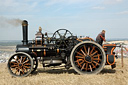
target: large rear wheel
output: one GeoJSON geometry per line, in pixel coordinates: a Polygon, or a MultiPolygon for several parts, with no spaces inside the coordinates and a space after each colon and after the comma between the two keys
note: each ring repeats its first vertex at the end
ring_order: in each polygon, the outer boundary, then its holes
{"type": "Polygon", "coordinates": [[[73,66],[74,70],[80,74],[96,74],[98,73],[103,69],[106,62],[106,56],[104,51],[102,47],[98,44],[92,41],[85,41],[81,42],[74,47],[71,53],[70,57],[71,65],[73,66]]]}

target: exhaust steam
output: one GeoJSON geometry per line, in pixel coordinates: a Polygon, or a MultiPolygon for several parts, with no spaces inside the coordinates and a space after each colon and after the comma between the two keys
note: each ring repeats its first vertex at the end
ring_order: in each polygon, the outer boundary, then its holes
{"type": "Polygon", "coordinates": [[[22,22],[22,20],[20,19],[9,19],[5,17],[1,16],[0,17],[0,28],[4,28],[15,27],[21,26],[22,22]]]}

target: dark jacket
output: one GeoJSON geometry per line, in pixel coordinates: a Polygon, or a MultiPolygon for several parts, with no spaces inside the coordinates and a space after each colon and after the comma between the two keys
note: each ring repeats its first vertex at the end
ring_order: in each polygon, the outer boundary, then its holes
{"type": "Polygon", "coordinates": [[[105,39],[105,34],[101,32],[102,33],[98,34],[98,36],[96,38],[96,42],[100,44],[101,46],[102,44],[105,39]]]}

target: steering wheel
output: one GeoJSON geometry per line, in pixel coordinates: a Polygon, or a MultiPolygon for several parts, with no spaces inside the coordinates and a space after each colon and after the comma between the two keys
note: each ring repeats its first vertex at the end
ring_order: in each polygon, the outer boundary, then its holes
{"type": "Polygon", "coordinates": [[[71,32],[69,30],[65,29],[60,29],[58,30],[53,34],[52,39],[56,40],[55,41],[55,44],[60,47],[67,47],[68,45],[67,41],[68,43],[68,38],[71,36],[73,36],[71,32]]]}

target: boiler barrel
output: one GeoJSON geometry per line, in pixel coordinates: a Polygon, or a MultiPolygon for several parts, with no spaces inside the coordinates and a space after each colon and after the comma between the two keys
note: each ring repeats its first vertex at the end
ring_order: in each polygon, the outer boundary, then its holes
{"type": "Polygon", "coordinates": [[[35,54],[36,52],[37,56],[44,57],[51,56],[55,56],[60,53],[60,50],[58,49],[54,49],[42,48],[44,49],[38,48],[29,48],[30,52],[33,52],[35,54]]]}

